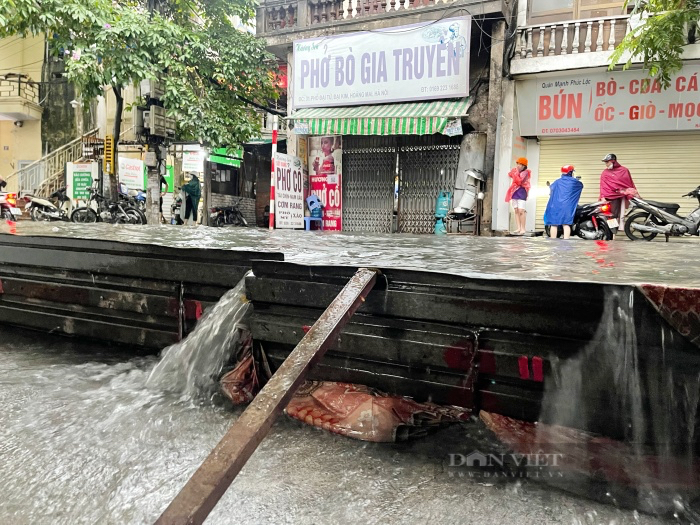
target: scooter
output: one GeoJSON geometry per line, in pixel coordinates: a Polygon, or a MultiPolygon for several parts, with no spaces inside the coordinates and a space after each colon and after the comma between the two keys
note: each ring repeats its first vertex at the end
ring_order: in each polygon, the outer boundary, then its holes
{"type": "Polygon", "coordinates": [[[677,213],[681,205],[674,203],[665,203],[654,201],[644,200],[639,197],[633,197],[631,201],[632,207],[628,212],[625,219],[625,232],[631,240],[642,240],[651,241],[659,234],[665,235],[667,243],[671,236],[696,235],[700,234],[700,186],[682,197],[697,198],[699,206],[686,217],[680,217],[677,213]]]}
{"type": "MultiPolygon", "coordinates": [[[[612,216],[610,204],[604,200],[590,204],[578,205],[575,212],[573,223],[571,226],[571,234],[586,240],[612,240],[613,236],[611,227],[618,227],[617,221],[612,216]]],[[[563,229],[559,228],[557,234],[558,237],[563,236],[563,229]]],[[[545,226],[546,235],[549,236],[550,232],[550,226],[545,226]]]]}
{"type": "Polygon", "coordinates": [[[66,188],[64,187],[51,194],[47,199],[31,196],[33,195],[25,195],[24,199],[30,202],[25,205],[25,210],[30,216],[33,221],[69,221],[72,206],[71,200],[66,194],[66,188]],[[50,201],[55,200],[57,204],[50,201]]]}
{"type": "Polygon", "coordinates": [[[171,224],[176,225],[183,225],[184,223],[181,217],[182,204],[183,202],[182,196],[178,196],[174,201],[171,206],[171,224]]]}
{"type": "Polygon", "coordinates": [[[12,193],[0,192],[0,219],[4,219],[13,221],[22,215],[22,211],[17,206],[17,193],[12,193]]]}

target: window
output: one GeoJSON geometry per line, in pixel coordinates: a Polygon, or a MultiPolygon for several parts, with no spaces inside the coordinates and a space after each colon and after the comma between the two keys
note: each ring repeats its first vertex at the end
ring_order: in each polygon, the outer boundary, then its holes
{"type": "Polygon", "coordinates": [[[614,0],[529,0],[528,23],[532,25],[542,24],[567,20],[571,20],[602,17],[619,15],[623,14],[624,0],[612,1],[614,0]]]}

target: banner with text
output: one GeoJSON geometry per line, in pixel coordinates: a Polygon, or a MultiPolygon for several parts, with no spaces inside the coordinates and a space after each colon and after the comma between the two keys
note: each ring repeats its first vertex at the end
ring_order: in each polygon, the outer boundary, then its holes
{"type": "Polygon", "coordinates": [[[323,222],[324,230],[338,231],[342,230],[342,136],[315,136],[309,138],[308,144],[309,152],[309,177],[311,194],[318,196],[323,206],[323,222]]]}
{"type": "Polygon", "coordinates": [[[97,162],[75,163],[70,162],[66,164],[66,193],[69,198],[76,200],[89,201],[91,195],[88,189],[93,186],[94,182],[99,179],[99,165],[97,162]]]}
{"type": "Polygon", "coordinates": [[[123,156],[119,156],[118,161],[118,178],[119,182],[125,184],[129,190],[145,190],[147,186],[147,169],[143,161],[123,156]]]}
{"type": "Polygon", "coordinates": [[[663,90],[657,81],[649,79],[645,71],[594,73],[586,75],[561,75],[553,78],[522,81],[517,82],[517,93],[521,136],[553,136],[607,133],[685,130],[700,129],[700,99],[699,80],[700,66],[687,66],[671,78],[671,84],[667,90],[663,90]]]}
{"type": "Polygon", "coordinates": [[[463,97],[468,96],[469,80],[469,48],[471,25],[471,16],[465,16],[371,32],[360,32],[330,37],[294,41],[294,108],[359,105],[463,97]]]}
{"type": "Polygon", "coordinates": [[[303,195],[304,177],[301,160],[297,157],[275,152],[274,162],[275,172],[275,228],[304,228],[304,200],[303,195]]]}

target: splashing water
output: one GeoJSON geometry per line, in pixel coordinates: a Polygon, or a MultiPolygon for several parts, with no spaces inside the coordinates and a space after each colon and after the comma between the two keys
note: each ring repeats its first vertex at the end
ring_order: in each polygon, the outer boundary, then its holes
{"type": "Polygon", "coordinates": [[[673,480],[679,466],[683,472],[691,472],[695,463],[695,431],[700,395],[700,377],[668,362],[663,345],[675,337],[668,326],[662,324],[660,338],[662,348],[644,346],[647,342],[638,330],[645,330],[638,319],[641,309],[635,309],[635,292],[612,287],[607,289],[602,318],[595,335],[582,351],[566,360],[552,362],[554,381],[548,384],[544,394],[540,420],[546,423],[581,429],[589,429],[627,444],[630,462],[623,466],[622,476],[630,482],[631,491],[624,497],[627,504],[651,512],[666,512],[684,500],[675,493],[676,488],[668,489],[658,478],[673,480]]]}
{"type": "Polygon", "coordinates": [[[245,323],[252,307],[245,297],[245,276],[236,286],[225,294],[214,307],[208,310],[198,322],[193,332],[180,342],[165,349],[162,354],[161,359],[155,366],[149,376],[145,385],[150,389],[179,394],[187,398],[209,398],[218,391],[218,380],[223,368],[237,349],[247,327],[245,323]]]}

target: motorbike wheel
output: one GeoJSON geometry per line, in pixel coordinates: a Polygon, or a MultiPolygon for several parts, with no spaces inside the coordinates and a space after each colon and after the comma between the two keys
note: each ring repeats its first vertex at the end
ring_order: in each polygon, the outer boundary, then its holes
{"type": "Polygon", "coordinates": [[[3,210],[2,211],[2,218],[6,220],[13,221],[14,221],[14,218],[12,213],[9,209],[5,209],[3,210]]]}
{"type": "Polygon", "coordinates": [[[141,225],[145,223],[143,218],[137,209],[133,208],[126,208],[125,212],[128,218],[128,224],[136,224],[141,225]]]}
{"type": "Polygon", "coordinates": [[[630,240],[641,240],[650,241],[654,239],[658,234],[654,232],[645,232],[632,229],[632,224],[647,225],[652,225],[656,226],[664,224],[648,212],[643,211],[632,213],[632,214],[625,218],[625,225],[624,229],[626,234],[630,240]]]}
{"type": "Polygon", "coordinates": [[[79,207],[74,210],[71,214],[70,218],[71,222],[78,223],[95,223],[99,221],[97,215],[93,209],[86,207],[79,207]]]}
{"type": "MultiPolygon", "coordinates": [[[[606,222],[599,220],[598,223],[598,229],[595,238],[592,240],[602,240],[609,241],[613,239],[613,235],[612,231],[606,222]]],[[[576,234],[583,239],[588,239],[590,238],[584,235],[583,231],[589,231],[587,232],[595,231],[588,228],[584,227],[585,222],[579,224],[576,230],[576,234]]]]}
{"type": "Polygon", "coordinates": [[[223,227],[225,224],[225,218],[220,215],[216,217],[213,224],[214,227],[223,227]]]}

